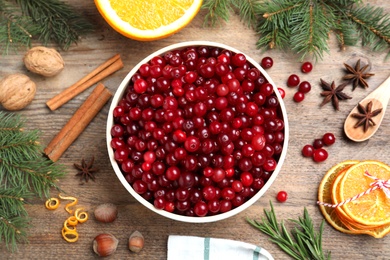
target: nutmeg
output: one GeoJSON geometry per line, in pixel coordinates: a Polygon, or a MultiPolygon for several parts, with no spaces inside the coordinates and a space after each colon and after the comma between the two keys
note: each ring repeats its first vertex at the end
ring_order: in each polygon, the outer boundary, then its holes
{"type": "Polygon", "coordinates": [[[36,90],[36,84],[27,76],[23,74],[18,73],[12,74],[7,76],[0,81],[0,102],[3,107],[8,110],[20,110],[30,104],[35,96],[36,90]]]}
{"type": "Polygon", "coordinates": [[[116,237],[111,234],[109,234],[104,233],[96,236],[93,241],[93,250],[98,256],[102,256],[103,257],[111,255],[116,251],[119,241],[116,237]]]}
{"type": "Polygon", "coordinates": [[[51,77],[56,75],[63,70],[64,66],[64,62],[60,54],[54,49],[49,48],[41,46],[37,46],[30,49],[25,55],[23,59],[25,65],[28,70],[34,73],[47,77],[51,77]]]}
{"type": "Polygon", "coordinates": [[[101,222],[108,223],[112,222],[117,218],[118,212],[117,206],[111,203],[105,203],[100,205],[95,208],[94,213],[95,219],[101,222]]]}
{"type": "Polygon", "coordinates": [[[143,249],[144,245],[144,238],[142,234],[138,231],[134,231],[130,236],[128,242],[128,246],[130,251],[137,253],[141,251],[143,249]]]}

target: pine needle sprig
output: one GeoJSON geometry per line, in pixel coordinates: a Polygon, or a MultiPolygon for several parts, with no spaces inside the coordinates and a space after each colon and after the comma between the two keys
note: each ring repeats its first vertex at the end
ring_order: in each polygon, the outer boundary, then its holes
{"type": "MultiPolygon", "coordinates": [[[[341,51],[348,46],[363,45],[375,51],[384,51],[390,48],[390,15],[384,13],[383,8],[370,6],[369,4],[364,4],[362,0],[254,0],[204,0],[203,8],[210,10],[205,19],[205,24],[213,26],[220,17],[227,22],[231,12],[236,11],[244,23],[255,30],[259,37],[256,43],[257,48],[265,50],[276,48],[286,50],[290,50],[302,60],[310,56],[316,60],[321,60],[325,54],[330,53],[329,36],[335,32],[341,51]]],[[[390,50],[387,56],[390,56],[390,50]]]]}
{"type": "Polygon", "coordinates": [[[207,10],[207,14],[205,16],[204,21],[204,25],[207,26],[211,26],[213,27],[217,25],[221,20],[228,21],[231,13],[233,9],[232,8],[233,0],[205,0],[203,3],[201,8],[207,10]]]}
{"type": "Polygon", "coordinates": [[[9,215],[16,215],[27,216],[27,212],[24,207],[25,201],[26,199],[31,197],[32,193],[26,192],[26,188],[23,187],[7,188],[3,186],[0,186],[0,201],[1,209],[7,213],[9,215]]]}
{"type": "Polygon", "coordinates": [[[30,47],[33,39],[37,39],[45,45],[50,43],[54,43],[66,51],[72,43],[78,43],[80,35],[88,33],[93,30],[93,25],[83,16],[74,11],[68,4],[59,0],[0,0],[0,48],[4,54],[8,54],[12,50],[16,51],[22,47],[30,47]]]}
{"type": "Polygon", "coordinates": [[[43,155],[43,149],[39,142],[39,131],[36,130],[28,131],[23,130],[25,119],[17,114],[0,111],[0,215],[0,241],[4,241],[7,246],[10,250],[15,250],[17,242],[27,240],[26,228],[28,227],[28,218],[24,206],[27,198],[34,196],[45,197],[49,197],[49,193],[52,188],[60,190],[57,184],[58,179],[66,174],[64,166],[55,163],[43,155]]]}
{"type": "Polygon", "coordinates": [[[385,14],[382,8],[375,7],[368,5],[366,6],[360,6],[359,8],[351,9],[348,14],[348,18],[354,23],[355,23],[359,33],[354,36],[362,38],[362,45],[367,46],[371,48],[375,51],[382,51],[389,48],[390,42],[390,14],[385,14]]]}
{"type": "Polygon", "coordinates": [[[0,242],[4,241],[5,244],[8,250],[13,251],[17,251],[17,244],[20,243],[28,242],[27,237],[27,230],[29,226],[30,219],[26,216],[14,215],[8,214],[4,214],[2,209],[0,207],[0,242]]]}
{"type": "Polygon", "coordinates": [[[250,28],[255,28],[256,23],[257,25],[258,16],[260,12],[261,3],[257,0],[234,0],[233,4],[234,6],[237,10],[242,22],[248,26],[250,28]]]}
{"type": "Polygon", "coordinates": [[[330,252],[324,254],[322,247],[322,236],[324,221],[321,223],[319,232],[315,231],[312,219],[310,217],[306,208],[305,207],[303,217],[301,217],[297,220],[289,220],[298,225],[290,232],[288,231],[283,221],[279,222],[277,219],[272,203],[270,201],[271,211],[264,210],[265,217],[261,218],[261,221],[246,219],[251,225],[270,237],[270,241],[278,245],[283,251],[296,260],[303,260],[307,259],[320,260],[330,259],[330,252]]]}

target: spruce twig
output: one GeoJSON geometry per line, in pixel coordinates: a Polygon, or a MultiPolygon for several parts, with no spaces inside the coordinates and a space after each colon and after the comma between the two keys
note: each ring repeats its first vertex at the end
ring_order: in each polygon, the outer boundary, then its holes
{"type": "MultiPolygon", "coordinates": [[[[227,21],[232,10],[237,11],[243,22],[250,27],[255,28],[259,38],[256,44],[257,48],[266,50],[275,48],[288,49],[299,56],[300,61],[310,56],[317,60],[322,59],[324,55],[330,52],[328,42],[330,34],[335,33],[342,51],[348,46],[362,45],[370,48],[374,51],[384,51],[390,48],[390,15],[384,13],[383,8],[370,6],[369,4],[364,4],[362,0],[262,0],[208,0],[202,5],[210,12],[205,16],[205,21],[212,19],[222,18],[227,21]]],[[[212,21],[207,25],[216,25],[212,21]]],[[[390,56],[390,51],[387,56],[390,56]]]]}
{"type": "Polygon", "coordinates": [[[308,213],[307,209],[305,207],[303,217],[301,217],[297,220],[289,220],[298,225],[290,233],[283,222],[278,222],[272,203],[270,201],[271,211],[264,210],[265,218],[263,217],[260,221],[247,219],[248,223],[270,237],[270,241],[276,244],[286,253],[293,258],[299,260],[311,259],[316,260],[321,260],[330,259],[330,252],[324,254],[322,247],[322,236],[324,221],[322,221],[318,234],[314,229],[313,222],[308,213]]]}
{"type": "Polygon", "coordinates": [[[77,13],[67,4],[59,0],[0,0],[0,47],[6,55],[11,49],[16,50],[23,46],[30,47],[32,39],[37,39],[45,45],[52,42],[56,44],[62,49],[67,50],[70,45],[79,41],[79,36],[86,33],[91,32],[93,28],[92,24],[81,15],[77,13]]]}
{"type": "Polygon", "coordinates": [[[8,249],[16,251],[18,242],[27,241],[27,228],[30,220],[24,207],[27,198],[34,196],[45,197],[49,197],[49,193],[52,188],[59,189],[57,185],[57,180],[65,174],[63,165],[56,164],[43,155],[42,148],[39,144],[39,131],[23,131],[25,120],[17,114],[7,113],[0,111],[0,213],[0,241],[4,241],[8,249]]]}

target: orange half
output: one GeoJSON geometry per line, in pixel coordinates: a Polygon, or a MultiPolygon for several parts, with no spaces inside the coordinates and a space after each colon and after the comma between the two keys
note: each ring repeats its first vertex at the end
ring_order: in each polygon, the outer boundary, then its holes
{"type": "Polygon", "coordinates": [[[202,4],[202,0],[95,0],[95,5],[100,13],[109,25],[118,32],[125,36],[136,40],[145,41],[155,40],[167,37],[180,30],[189,24],[199,11],[202,4]]]}

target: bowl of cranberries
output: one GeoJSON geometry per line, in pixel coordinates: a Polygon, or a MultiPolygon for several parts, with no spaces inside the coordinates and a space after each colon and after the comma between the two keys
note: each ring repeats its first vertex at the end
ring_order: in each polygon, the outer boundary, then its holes
{"type": "Polygon", "coordinates": [[[264,194],[274,181],[280,171],[287,152],[288,136],[288,124],[286,111],[282,98],[272,80],[262,67],[251,58],[238,50],[223,44],[204,41],[178,43],[161,49],[149,55],[135,66],[126,76],[115,93],[109,111],[107,123],[107,144],[110,161],[117,176],[123,185],[134,198],[151,210],[163,216],[179,221],[197,223],[212,222],[228,218],[248,208],[264,194]]]}

